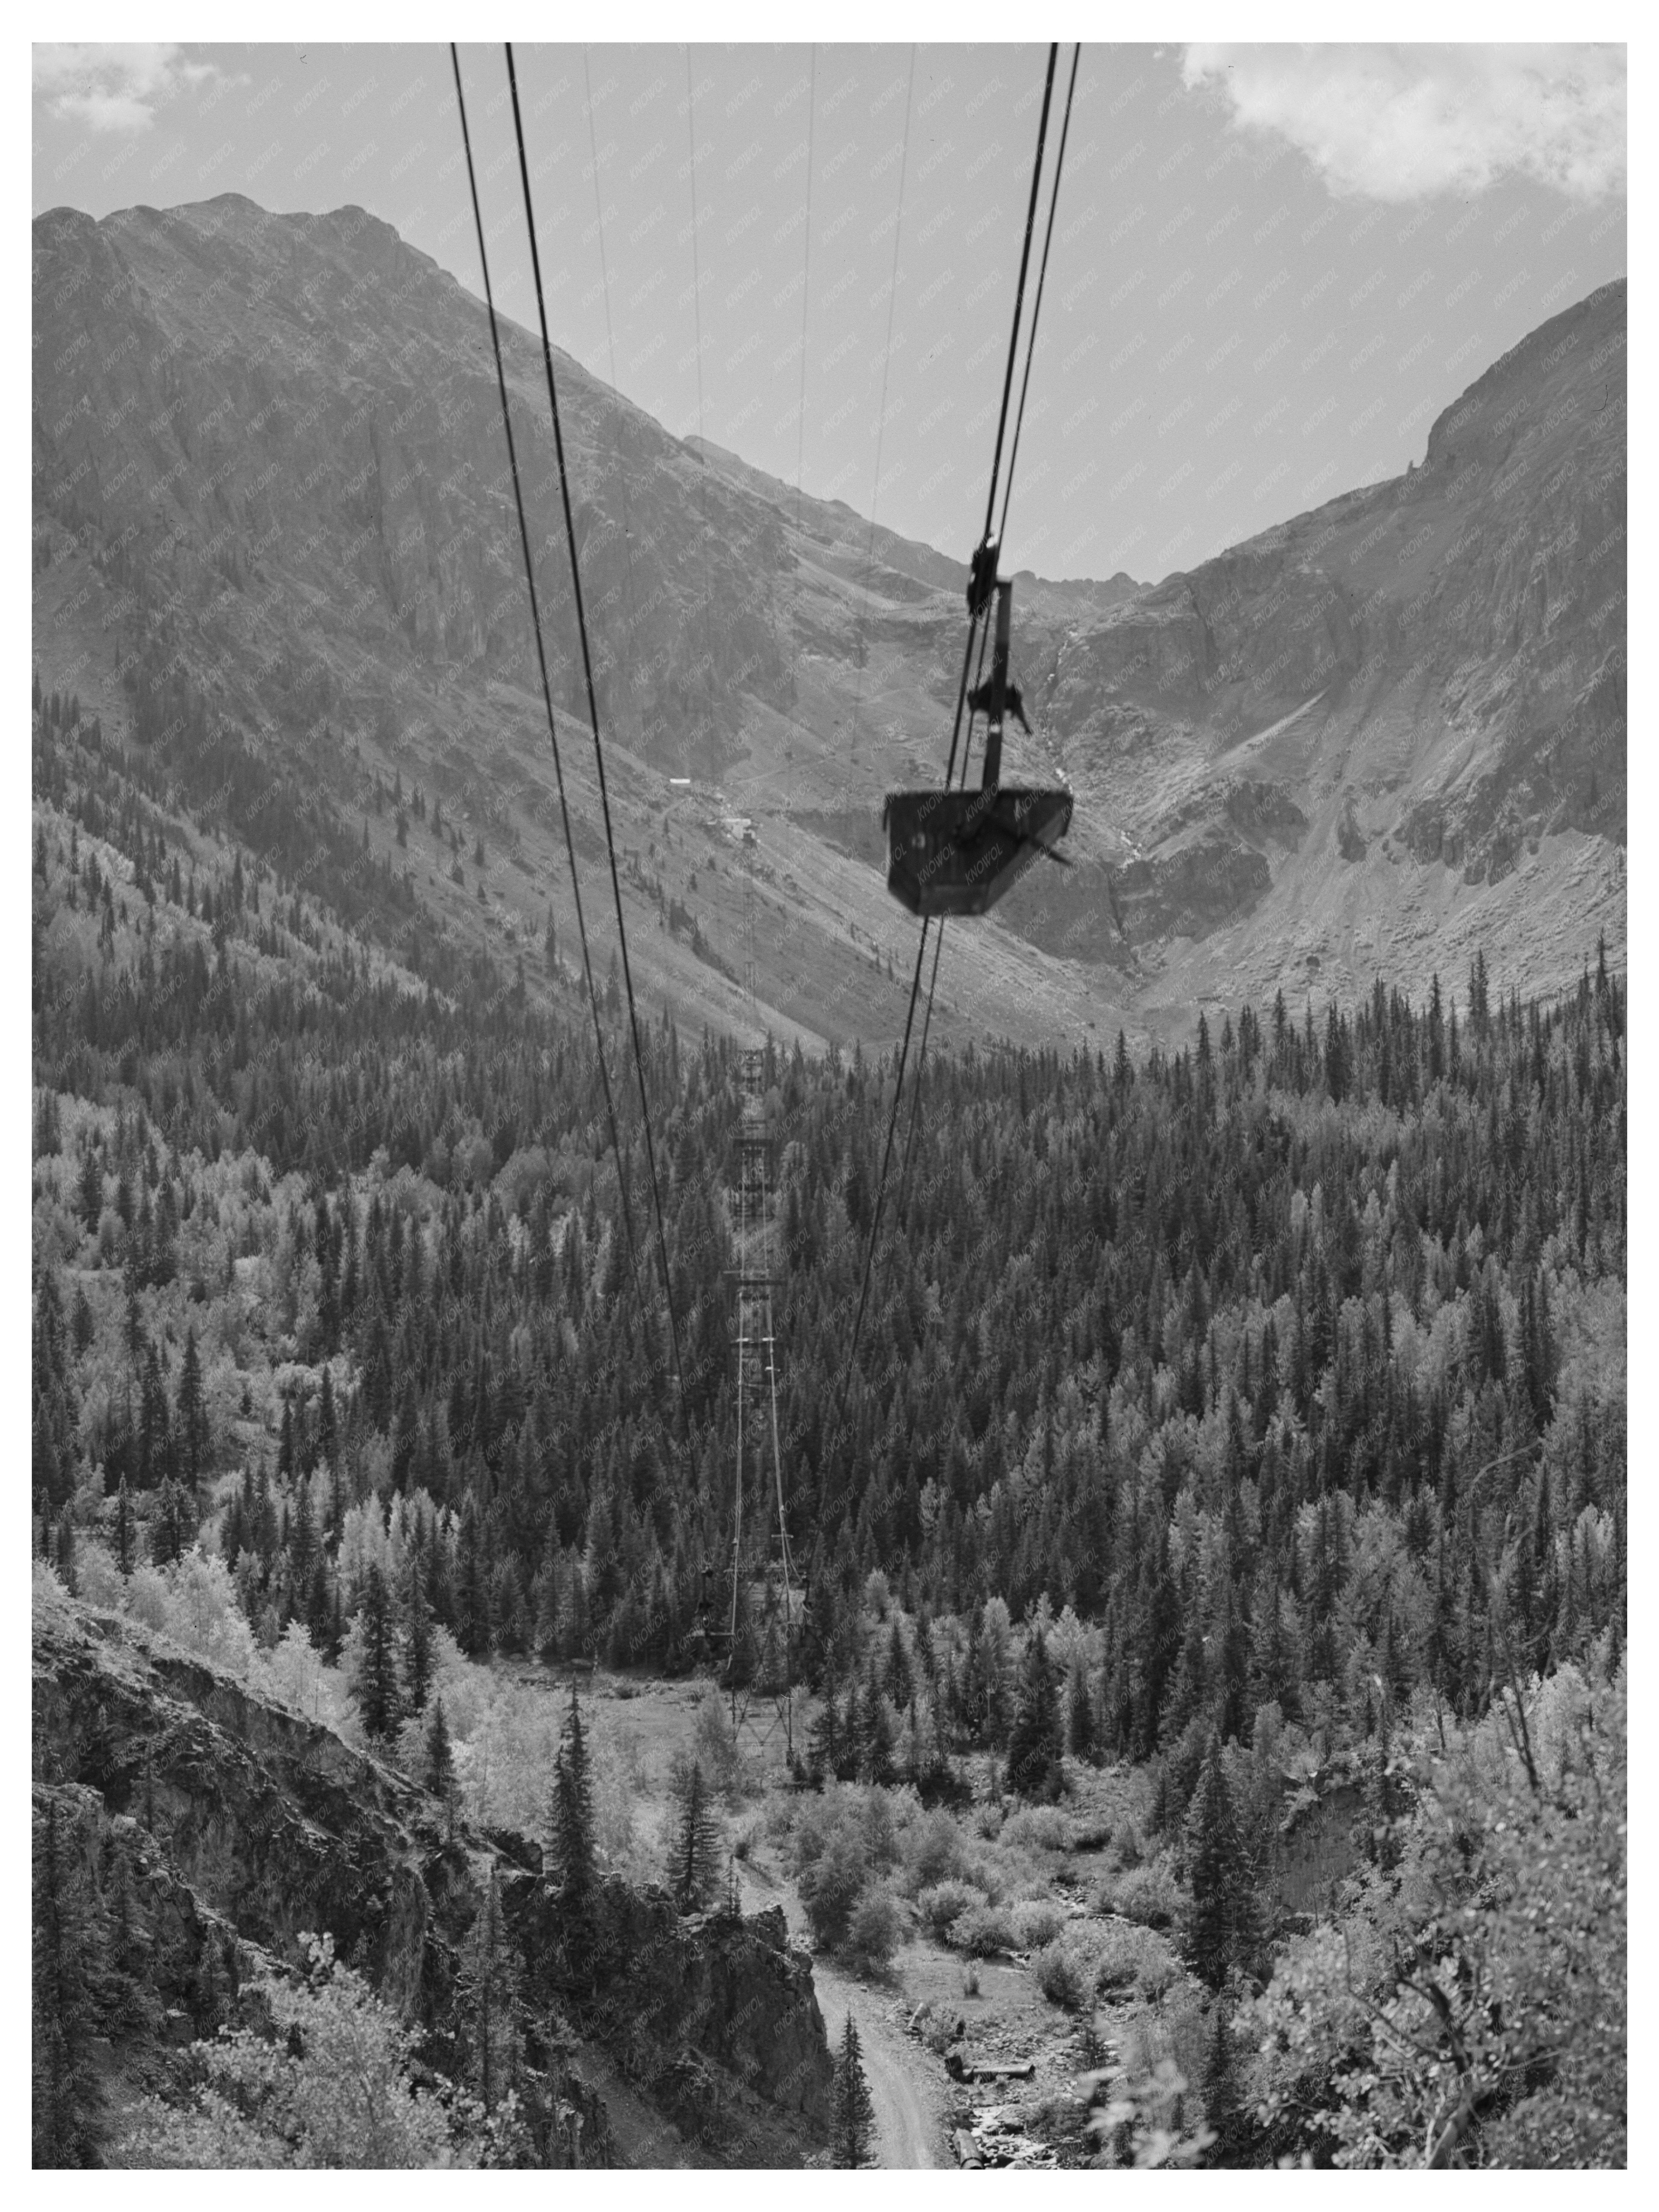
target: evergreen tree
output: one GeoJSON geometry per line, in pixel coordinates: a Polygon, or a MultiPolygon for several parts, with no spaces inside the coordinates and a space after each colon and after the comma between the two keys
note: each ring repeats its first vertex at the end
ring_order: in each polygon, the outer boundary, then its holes
{"type": "Polygon", "coordinates": [[[1226,2004],[1218,1997],[1214,2003],[1212,2032],[1206,2053],[1203,2094],[1206,2124],[1213,2138],[1206,2154],[1205,2164],[1216,2168],[1236,2168],[1250,2165],[1255,2133],[1241,2094],[1226,2004]]]}
{"type": "Polygon", "coordinates": [[[1245,1851],[1217,1736],[1212,1733],[1186,1824],[1185,1840],[1188,1875],[1192,1900],[1184,1932],[1187,1954],[1194,1972],[1213,1990],[1221,1990],[1231,1971],[1246,1964],[1257,1938],[1255,1871],[1245,1851]]]}
{"type": "Polygon", "coordinates": [[[52,1796],[33,1821],[32,2146],[35,2168],[82,2168],[99,2166],[104,2124],[104,2095],[92,2045],[105,2029],[99,1999],[106,1968],[106,1945],[101,1909],[52,1796]]]}
{"type": "Polygon", "coordinates": [[[1089,1692],[1087,1672],[1082,1651],[1074,1652],[1068,1674],[1066,1699],[1066,1747],[1073,1756],[1085,1759],[1092,1754],[1095,1740],[1093,1709],[1089,1692]]]}
{"type": "Polygon", "coordinates": [[[546,1863],[548,1876],[568,1904],[581,1905],[592,1891],[597,1875],[595,1833],[591,1780],[575,1683],[572,1679],[570,1709],[563,1727],[556,1762],[546,1863]]]}
{"type": "Polygon", "coordinates": [[[123,1474],[118,1488],[114,1528],[115,1559],[118,1569],[124,1577],[131,1576],[136,1561],[136,1539],[133,1518],[126,1480],[123,1474]]]}
{"type": "Polygon", "coordinates": [[[1056,1688],[1042,1628],[1037,1627],[1029,1639],[1018,1680],[1014,1716],[1009,1737],[1006,1776],[1009,1789],[1020,1796],[1032,1797],[1054,1796],[1059,1751],[1059,1717],[1056,1688]]]}
{"type": "Polygon", "coordinates": [[[160,1567],[179,1559],[195,1535],[195,1517],[185,1490],[169,1478],[162,1481],[150,1522],[150,1549],[153,1562],[160,1567]]]}
{"type": "Polygon", "coordinates": [[[910,1704],[914,1692],[912,1669],[896,1609],[892,1618],[885,1667],[885,1686],[887,1694],[896,1709],[902,1712],[910,1704]]]}
{"type": "Polygon", "coordinates": [[[431,1680],[433,1663],[432,1630],[430,1610],[425,1591],[421,1555],[418,1550],[412,1553],[405,1575],[402,1595],[402,1685],[404,1711],[418,1715],[425,1709],[431,1680]]]}
{"type": "MultiPolygon", "coordinates": [[[[858,1706],[856,1724],[848,1728],[857,1744],[857,1778],[865,1783],[885,1787],[895,1780],[893,1733],[878,1680],[873,1652],[867,1665],[863,1698],[858,1706]]],[[[849,1697],[849,1723],[857,1694],[856,1683],[849,1697]]]]}
{"type": "Polygon", "coordinates": [[[427,1789],[443,1802],[446,1808],[449,1835],[453,1840],[456,1796],[456,1776],[452,1743],[441,1695],[433,1699],[431,1716],[425,1736],[422,1779],[427,1789]]]}
{"type": "Polygon", "coordinates": [[[355,1692],[365,1733],[374,1741],[388,1741],[395,1732],[401,1716],[392,1608],[383,1571],[377,1563],[368,1569],[356,1626],[359,1639],[355,1692]]]}
{"type": "Polygon", "coordinates": [[[668,1883],[682,1913],[696,1911],[708,1905],[719,1886],[720,1855],[719,1827],[699,1760],[678,1759],[671,1786],[675,1811],[668,1883]]]}
{"type": "Polygon", "coordinates": [[[823,1707],[811,1723],[808,1735],[808,1768],[813,1781],[821,1786],[824,1781],[837,1778],[842,1753],[841,1720],[836,1682],[832,1654],[824,1669],[823,1707]]]}
{"type": "Polygon", "coordinates": [[[874,2127],[873,2104],[861,2063],[861,2047],[854,2020],[849,2011],[835,2063],[831,2106],[831,2144],[834,2164],[838,2168],[856,2169],[866,2164],[872,2148],[874,2127]]]}
{"type": "Polygon", "coordinates": [[[465,2081],[489,2113],[517,2087],[522,2053],[521,1976],[515,1949],[502,1917],[497,1868],[493,1859],[481,1905],[460,1954],[457,1980],[459,2018],[466,2057],[465,2081]]]}
{"type": "Polygon", "coordinates": [[[208,1470],[210,1461],[210,1433],[195,1331],[192,1325],[187,1331],[176,1401],[175,1432],[179,1473],[193,1497],[196,1486],[208,1470]]]}

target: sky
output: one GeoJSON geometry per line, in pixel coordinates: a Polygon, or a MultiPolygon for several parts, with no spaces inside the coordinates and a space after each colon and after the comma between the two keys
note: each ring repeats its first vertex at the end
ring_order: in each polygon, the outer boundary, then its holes
{"type": "MultiPolygon", "coordinates": [[[[1051,576],[1160,578],[1336,495],[1420,462],[1432,418],[1527,331],[1626,269],[1625,49],[1621,46],[1085,45],[1080,56],[1001,567],[1051,576]]],[[[963,559],[981,532],[1048,52],[1041,45],[737,43],[522,46],[515,49],[554,341],[681,436],[701,433],[774,475],[963,559]]],[[[366,206],[477,292],[482,289],[447,48],[431,45],[34,46],[32,175],[33,210],[179,204],[234,190],[283,212],[366,206]]],[[[535,309],[501,47],[464,46],[461,57],[498,301],[532,326],[535,309]]],[[[1026,305],[1033,296],[1073,50],[1061,46],[1026,305]]]]}

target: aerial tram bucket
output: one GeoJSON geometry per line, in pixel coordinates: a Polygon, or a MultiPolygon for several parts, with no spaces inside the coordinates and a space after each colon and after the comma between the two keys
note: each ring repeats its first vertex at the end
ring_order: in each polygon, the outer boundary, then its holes
{"type": "Polygon", "coordinates": [[[981,789],[893,793],[885,800],[882,822],[888,836],[888,889],[910,912],[924,918],[982,915],[990,909],[1041,854],[1069,866],[1054,848],[1071,824],[1073,800],[1069,790],[1002,787],[1000,779],[1004,713],[1010,706],[1028,729],[1019,694],[1007,684],[1012,582],[983,578],[978,558],[968,596],[974,609],[975,590],[997,592],[997,612],[991,678],[968,699],[970,709],[985,708],[988,720],[981,789]]]}

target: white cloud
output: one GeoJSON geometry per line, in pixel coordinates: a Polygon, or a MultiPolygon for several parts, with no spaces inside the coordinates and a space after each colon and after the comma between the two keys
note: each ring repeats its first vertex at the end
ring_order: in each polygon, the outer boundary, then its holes
{"type": "Polygon", "coordinates": [[[1235,125],[1279,136],[1305,154],[1333,191],[1394,202],[1481,189],[1508,172],[1525,173],[1575,198],[1591,200],[1625,191],[1626,174],[1626,79],[1625,48],[1619,46],[1194,46],[1185,51],[1182,78],[1188,88],[1212,87],[1228,101],[1235,125]]]}
{"type": "Polygon", "coordinates": [[[131,131],[148,128],[158,106],[180,91],[197,88],[218,76],[213,65],[187,61],[176,43],[88,44],[36,44],[33,50],[33,82],[35,91],[46,96],[50,112],[59,118],[79,122],[97,131],[131,131]]]}

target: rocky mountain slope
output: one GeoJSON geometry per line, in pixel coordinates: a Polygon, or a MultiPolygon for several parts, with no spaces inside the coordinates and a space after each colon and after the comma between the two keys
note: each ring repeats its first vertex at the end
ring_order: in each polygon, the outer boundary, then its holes
{"type": "Polygon", "coordinates": [[[447,1828],[441,1808],[393,1770],[128,1621],[88,1609],[39,1579],[34,1608],[33,1778],[37,1812],[54,1804],[61,1837],[108,1911],[118,1909],[155,2006],[104,2052],[111,2103],[141,2087],[177,2092],[188,2075],[183,2047],[238,2017],[238,1990],[263,1962],[295,1963],[302,1931],[323,1932],[405,2020],[426,2031],[425,2059],[441,2074],[458,2069],[457,1966],[494,1863],[506,1923],[525,1963],[528,2065],[581,2124],[550,2162],[592,2165],[797,2165],[823,2140],[831,2064],[807,1958],[789,1948],[781,1913],[680,1919],[666,1894],[605,1883],[594,1911],[603,1974],[572,1970],[558,1903],[543,1883],[536,1846],[505,1832],[447,1828]]]}
{"type": "MultiPolygon", "coordinates": [[[[1202,1000],[1263,989],[1352,993],[1380,966],[1413,988],[1485,943],[1497,982],[1544,988],[1574,975],[1600,928],[1620,955],[1624,934],[1624,285],[1559,315],[1483,377],[1436,422],[1422,468],[1364,489],[1159,584],[1018,581],[1015,660],[1037,728],[1009,749],[1011,775],[1067,775],[1079,795],[1070,874],[1049,868],[946,949],[936,1030],[1040,1039],[1183,1027],[1202,1000]]],[[[58,209],[34,222],[35,643],[44,683],[70,686],[118,732],[132,720],[127,680],[147,653],[188,675],[216,719],[388,855],[393,830],[371,803],[377,781],[439,796],[465,855],[416,839],[394,854],[432,927],[509,957],[554,918],[563,945],[575,925],[482,305],[364,210],[278,217],[234,195],[200,206],[90,217],[58,209]]],[[[962,563],[782,485],[718,448],[681,442],[561,355],[556,365],[610,788],[637,982],[689,1020],[821,1038],[890,1038],[902,1024],[915,935],[879,880],[881,794],[942,773],[963,639],[962,563]]],[[[613,934],[551,434],[535,342],[509,325],[505,349],[588,915],[604,963],[613,934]]]]}
{"type": "Polygon", "coordinates": [[[1091,919],[1104,938],[1118,922],[1160,992],[1224,994],[1235,982],[1354,990],[1375,969],[1419,988],[1435,963],[1461,977],[1460,950],[1483,939],[1504,980],[1546,988],[1570,978],[1595,927],[1622,944],[1626,822],[1625,539],[1625,286],[1614,284],[1551,320],[1493,368],[1433,423],[1421,468],[1343,497],[1158,585],[1068,637],[1045,683],[1042,720],[1079,793],[1078,849],[1115,868],[1118,915],[1097,897],[1091,919]]]}

